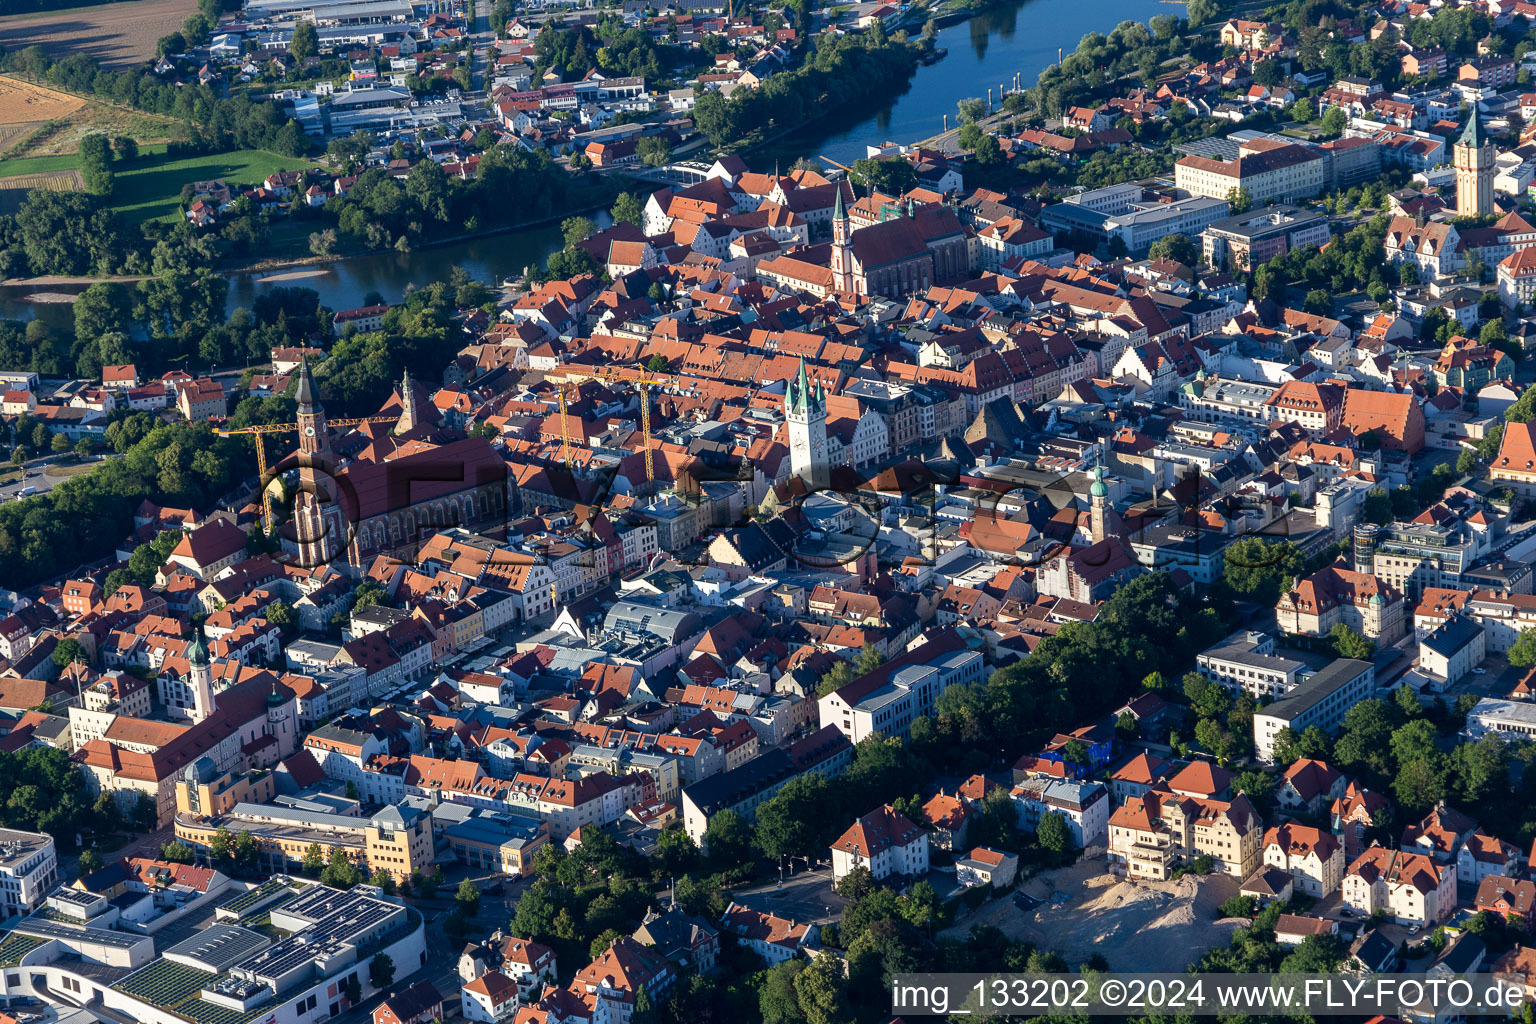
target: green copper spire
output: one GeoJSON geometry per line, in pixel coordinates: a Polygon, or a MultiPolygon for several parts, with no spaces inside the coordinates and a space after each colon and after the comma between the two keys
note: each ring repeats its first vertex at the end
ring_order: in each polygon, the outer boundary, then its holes
{"type": "Polygon", "coordinates": [[[1478,112],[1475,104],[1471,110],[1468,120],[1460,139],[1460,144],[1473,148],[1480,148],[1484,143],[1480,131],[1478,112]]]}
{"type": "Polygon", "coordinates": [[[1093,498],[1102,498],[1107,497],[1108,489],[1104,481],[1104,473],[1102,465],[1095,466],[1094,481],[1090,488],[1090,493],[1093,498]]]}
{"type": "Polygon", "coordinates": [[[187,655],[189,664],[193,666],[206,666],[210,664],[209,654],[200,632],[194,638],[192,645],[188,648],[187,655]]]}

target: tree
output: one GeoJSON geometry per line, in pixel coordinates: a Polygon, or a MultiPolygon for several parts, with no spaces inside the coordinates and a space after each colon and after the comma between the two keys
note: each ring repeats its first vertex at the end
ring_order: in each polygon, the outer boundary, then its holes
{"type": "Polygon", "coordinates": [[[369,972],[370,981],[374,988],[379,989],[385,988],[391,984],[395,975],[395,966],[391,958],[386,953],[379,953],[370,961],[369,972]]]}
{"type": "Polygon", "coordinates": [[[961,125],[971,124],[984,116],[987,110],[987,101],[980,97],[971,97],[959,101],[957,105],[958,109],[958,120],[961,125]]]}
{"type": "Polygon", "coordinates": [[[314,255],[322,257],[330,255],[334,250],[337,240],[337,235],[335,229],[327,228],[322,231],[311,233],[308,238],[309,251],[314,255]]]}
{"type": "Polygon", "coordinates": [[[748,825],[734,812],[728,809],[718,813],[710,819],[704,835],[704,845],[712,859],[729,864],[744,863],[752,853],[752,836],[748,825]]]}
{"type": "Polygon", "coordinates": [[[1307,727],[1299,734],[1288,727],[1281,729],[1276,736],[1273,747],[1276,764],[1287,766],[1302,758],[1317,759],[1326,759],[1329,754],[1329,746],[1326,734],[1317,725],[1307,727]]]}
{"type": "Polygon", "coordinates": [[[260,848],[251,833],[247,830],[243,830],[236,836],[233,848],[233,855],[236,866],[241,870],[252,870],[256,866],[260,853],[260,848]]]}
{"type": "Polygon", "coordinates": [[[1313,289],[1308,291],[1304,299],[1303,307],[1306,312],[1320,316],[1326,316],[1332,313],[1333,305],[1333,298],[1331,293],[1324,289],[1313,289]]]}
{"type": "Polygon", "coordinates": [[[213,860],[222,864],[227,864],[233,860],[233,850],[234,836],[227,828],[220,826],[209,840],[209,855],[213,860]]]}
{"type": "Polygon", "coordinates": [[[307,21],[300,21],[295,24],[290,44],[290,53],[297,60],[301,62],[317,55],[319,48],[318,32],[314,23],[307,21]]]}
{"type": "Polygon", "coordinates": [[[192,847],[178,839],[161,845],[161,853],[162,859],[173,862],[187,864],[193,864],[196,858],[195,853],[192,847]]]}
{"type": "Polygon", "coordinates": [[[829,826],[835,819],[836,796],[824,775],[818,772],[810,772],[791,780],[772,798],[759,806],[756,817],[755,835],[758,848],[768,857],[806,856],[826,847],[830,841],[829,826]]]}
{"type": "Polygon", "coordinates": [[[596,234],[598,229],[596,223],[589,218],[582,216],[576,216],[567,218],[561,222],[561,229],[566,247],[572,247],[596,234]]]}
{"type": "Polygon", "coordinates": [[[89,664],[89,659],[82,645],[72,637],[67,637],[57,642],[52,654],[51,659],[56,667],[62,668],[72,663],[89,664]]]}
{"type": "Polygon", "coordinates": [[[1163,237],[1152,243],[1148,250],[1148,258],[1154,260],[1165,258],[1192,268],[1199,262],[1199,252],[1192,240],[1184,234],[1174,233],[1163,237]]]}
{"type": "Polygon", "coordinates": [[[113,160],[110,141],[105,135],[93,133],[83,137],[79,143],[78,164],[86,190],[93,195],[106,196],[112,193],[114,185],[113,160]]]}
{"type": "Polygon", "coordinates": [[[853,1019],[845,991],[845,981],[842,968],[834,957],[818,957],[796,975],[794,985],[802,1014],[808,1024],[846,1024],[853,1019]]]}
{"type": "Polygon", "coordinates": [[[982,166],[995,166],[1002,163],[1004,159],[1000,144],[995,136],[989,135],[984,135],[977,141],[973,154],[978,164],[982,166]]]}
{"type": "Polygon", "coordinates": [[[1220,686],[1197,672],[1190,672],[1183,678],[1183,690],[1185,697],[1189,700],[1191,708],[1200,719],[1215,719],[1224,716],[1230,707],[1230,699],[1220,686]]]}
{"type": "Polygon", "coordinates": [[[671,145],[666,139],[656,136],[650,136],[641,139],[637,144],[636,151],[644,165],[654,167],[662,167],[671,161],[671,145]]]}
{"type": "Polygon", "coordinates": [[[1074,845],[1072,836],[1064,815],[1055,811],[1046,811],[1041,815],[1037,828],[1036,837],[1041,847],[1060,857],[1070,851],[1074,845]]]}
{"type": "Polygon", "coordinates": [[[1375,652],[1375,643],[1343,623],[1337,623],[1329,633],[1329,637],[1335,652],[1339,657],[1369,660],[1375,652]]]}
{"type": "Polygon", "coordinates": [[[1238,187],[1229,190],[1227,197],[1232,214],[1239,214],[1247,212],[1252,208],[1252,198],[1245,188],[1238,187]]]}
{"type": "Polygon", "coordinates": [[[1266,59],[1257,62],[1253,67],[1253,81],[1260,86],[1272,87],[1280,84],[1284,76],[1284,72],[1279,62],[1273,59],[1266,59]]]}
{"type": "Polygon", "coordinates": [[[101,869],[103,863],[100,854],[93,848],[88,848],[81,853],[77,863],[78,877],[85,877],[101,869]]]}
{"type": "Polygon", "coordinates": [[[355,1006],[360,1003],[362,998],[361,983],[357,978],[355,974],[350,973],[343,987],[343,992],[347,1001],[350,1005],[355,1006]]]}
{"type": "Polygon", "coordinates": [[[569,247],[552,254],[548,259],[547,264],[548,275],[553,279],[564,280],[585,274],[594,273],[598,270],[598,266],[590,253],[585,248],[569,247]]]}
{"type": "Polygon", "coordinates": [[[615,928],[610,927],[605,929],[596,935],[588,945],[587,952],[589,959],[595,960],[611,947],[614,941],[621,937],[623,933],[615,928]]]}
{"type": "Polygon", "coordinates": [[[636,226],[642,226],[644,217],[644,202],[636,193],[624,192],[618,195],[613,206],[610,211],[614,223],[628,222],[636,226]]]}
{"type": "MultiPolygon", "coordinates": [[[[646,987],[642,984],[636,992],[634,1006],[630,1017],[629,1024],[661,1024],[662,1016],[651,997],[646,987]]],[[[601,954],[601,950],[594,957],[601,954]]]]}
{"type": "Polygon", "coordinates": [[[1240,538],[1229,546],[1224,558],[1223,579],[1234,592],[1264,605],[1273,605],[1280,595],[1281,584],[1285,579],[1299,577],[1305,569],[1305,557],[1295,543],[1273,540],[1253,535],[1240,538]]]}
{"type": "Polygon", "coordinates": [[[318,877],[324,868],[324,857],[323,850],[317,842],[312,842],[306,849],[302,861],[302,870],[305,875],[311,877],[318,877]]]}
{"type": "Polygon", "coordinates": [[[467,919],[476,916],[481,900],[481,891],[468,877],[460,882],[455,895],[455,899],[467,919]]]}
{"type": "Polygon", "coordinates": [[[360,870],[339,846],[332,850],[327,864],[320,876],[320,880],[323,884],[342,889],[349,889],[361,882],[363,877],[360,870]]]}
{"type": "Polygon", "coordinates": [[[807,966],[804,960],[795,959],[782,962],[764,972],[762,982],[758,987],[758,1003],[759,1017],[763,1024],[804,1024],[805,1018],[801,1011],[795,985],[796,977],[807,966]]]}
{"type": "MultiPolygon", "coordinates": [[[[1325,135],[1331,138],[1335,138],[1342,134],[1348,123],[1347,115],[1341,106],[1333,105],[1322,115],[1321,126],[1325,135]]],[[[1407,268],[1413,264],[1405,264],[1407,268]]]]}
{"type": "Polygon", "coordinates": [[[1458,474],[1465,475],[1472,472],[1478,464],[1476,456],[1471,449],[1463,449],[1458,456],[1456,466],[1456,471],[1458,474]]]}
{"type": "Polygon", "coordinates": [[[1526,668],[1536,664],[1536,628],[1523,629],[1508,651],[1507,656],[1508,661],[1513,667],[1526,668]]]}

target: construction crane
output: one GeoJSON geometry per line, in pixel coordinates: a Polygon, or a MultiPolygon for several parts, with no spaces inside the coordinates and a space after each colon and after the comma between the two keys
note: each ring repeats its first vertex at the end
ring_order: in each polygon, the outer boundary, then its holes
{"type": "MultiPolygon", "coordinates": [[[[235,429],[219,429],[214,431],[221,436],[252,435],[255,442],[262,492],[263,521],[266,532],[270,534],[275,528],[275,516],[271,493],[267,483],[267,462],[265,452],[264,435],[273,434],[296,433],[299,429],[298,424],[268,424],[235,429]]],[[[399,420],[398,414],[336,420],[327,420],[327,427],[349,427],[375,422],[394,422],[399,420]]]]}
{"type": "Polygon", "coordinates": [[[828,156],[819,156],[816,159],[825,161],[844,173],[852,177],[854,169],[846,164],[841,164],[834,160],[828,156]]]}
{"type": "MultiPolygon", "coordinates": [[[[647,376],[641,371],[598,368],[578,368],[563,366],[547,372],[549,377],[563,377],[569,380],[594,380],[629,383],[640,392],[641,424],[646,475],[648,486],[655,483],[650,422],[650,388],[668,386],[672,381],[647,376]]],[[[562,440],[561,457],[568,467],[572,465],[573,459],[565,385],[561,384],[557,391],[560,412],[562,440]]]]}

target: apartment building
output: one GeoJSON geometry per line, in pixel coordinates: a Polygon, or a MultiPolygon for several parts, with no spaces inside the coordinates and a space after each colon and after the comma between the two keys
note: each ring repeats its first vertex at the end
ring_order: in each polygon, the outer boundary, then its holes
{"type": "Polygon", "coordinates": [[[248,831],[260,849],[259,867],[273,873],[298,873],[312,846],[317,846],[326,862],[337,849],[368,875],[383,869],[398,881],[409,879],[413,872],[428,872],[435,858],[431,816],[420,808],[385,806],[370,818],[330,813],[308,806],[287,806],[240,803],[221,815],[207,817],[178,813],[174,827],[176,839],[207,852],[220,826],[235,834],[248,831]]]}
{"type": "Polygon", "coordinates": [[[1178,398],[1180,406],[1193,414],[1193,418],[1222,423],[1261,425],[1268,422],[1270,415],[1267,403],[1278,389],[1278,385],[1215,377],[1208,378],[1203,370],[1197,374],[1196,380],[1182,386],[1179,390],[1178,398]]]}
{"type": "Polygon", "coordinates": [[[1456,872],[1454,866],[1436,863],[1430,856],[1377,847],[1365,851],[1349,866],[1341,886],[1341,900],[1364,916],[1370,916],[1380,910],[1399,924],[1426,926],[1447,920],[1456,908],[1456,872]]]}
{"type": "Polygon", "coordinates": [[[1280,628],[1286,632],[1322,636],[1341,623],[1381,644],[1390,644],[1401,638],[1408,628],[1407,607],[1400,590],[1370,574],[1353,571],[1335,563],[1302,580],[1277,601],[1276,612],[1280,628]]]}
{"type": "Polygon", "coordinates": [[[1262,137],[1243,142],[1239,147],[1237,158],[1226,160],[1197,156],[1184,156],[1175,163],[1175,187],[1197,196],[1226,199],[1236,190],[1245,190],[1255,206],[1273,203],[1292,203],[1317,196],[1323,189],[1325,181],[1324,156],[1309,147],[1262,137]]]}
{"type": "Polygon", "coordinates": [[[1133,878],[1166,879],[1174,867],[1202,857],[1210,857],[1216,870],[1243,880],[1261,864],[1263,831],[1260,818],[1244,794],[1228,801],[1154,789],[1130,799],[1110,815],[1108,859],[1111,871],[1133,878]]]}
{"type": "Polygon", "coordinates": [[[1342,882],[1346,865],[1343,844],[1332,834],[1319,829],[1290,822],[1266,831],[1263,848],[1263,864],[1283,870],[1291,875],[1295,892],[1319,899],[1333,892],[1342,882]]]}
{"type": "Polygon", "coordinates": [[[1197,655],[1197,671],[1232,694],[1245,693],[1256,698],[1283,696],[1295,688],[1307,670],[1306,663],[1272,654],[1274,643],[1271,638],[1263,637],[1258,641],[1247,639],[1213,648],[1197,655]]]}
{"type": "Polygon", "coordinates": [[[956,633],[949,631],[936,637],[819,699],[818,706],[821,727],[836,727],[854,744],[873,734],[906,737],[914,719],[932,712],[940,695],[951,685],[981,681],[984,667],[983,654],[967,649],[956,633]]]}
{"type": "Polygon", "coordinates": [[[1201,232],[1202,257],[1208,265],[1219,267],[1228,259],[1234,271],[1247,271],[1291,250],[1326,243],[1330,236],[1329,220],[1324,214],[1290,205],[1279,205],[1235,215],[1212,223],[1201,232]]]}
{"type": "Polygon", "coordinates": [[[1294,422],[1316,440],[1339,429],[1343,421],[1344,390],[1336,385],[1290,380],[1282,384],[1267,402],[1271,419],[1294,422]]]}
{"type": "Polygon", "coordinates": [[[9,829],[0,829],[0,921],[16,916],[28,914],[37,909],[58,882],[57,859],[54,839],[50,835],[9,829]]]}
{"type": "Polygon", "coordinates": [[[1536,496],[1536,434],[1531,423],[1510,422],[1505,424],[1498,454],[1490,465],[1490,482],[1507,485],[1522,497],[1536,496]]]}
{"type": "Polygon", "coordinates": [[[1461,577],[1474,561],[1490,551],[1494,532],[1486,514],[1477,509],[1464,516],[1453,513],[1442,505],[1436,505],[1411,522],[1394,522],[1385,526],[1362,524],[1355,529],[1355,567],[1361,573],[1373,575],[1414,601],[1428,588],[1456,588],[1461,582],[1461,577]]]}
{"type": "Polygon", "coordinates": [[[1109,816],[1109,793],[1101,783],[1043,777],[1030,777],[1020,782],[1011,792],[1017,813],[1018,828],[1025,832],[1035,832],[1043,813],[1054,812],[1062,815],[1077,847],[1082,850],[1106,842],[1109,816]]]}
{"type": "Polygon", "coordinates": [[[927,832],[887,804],[861,817],[832,843],[833,881],[841,879],[856,867],[865,867],[878,880],[894,875],[911,878],[921,877],[929,868],[929,841],[927,832]]]}
{"type": "Polygon", "coordinates": [[[1362,700],[1375,695],[1375,666],[1370,662],[1352,659],[1339,659],[1304,680],[1286,696],[1257,710],[1253,718],[1253,731],[1256,753],[1262,760],[1273,760],[1275,739],[1282,730],[1288,728],[1297,735],[1315,724],[1326,733],[1337,729],[1350,707],[1362,700]]]}

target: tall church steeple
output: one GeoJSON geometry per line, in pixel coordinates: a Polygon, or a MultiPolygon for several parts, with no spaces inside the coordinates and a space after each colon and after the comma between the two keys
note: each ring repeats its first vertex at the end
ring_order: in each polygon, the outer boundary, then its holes
{"type": "Polygon", "coordinates": [[[216,699],[212,684],[211,665],[208,652],[200,632],[194,638],[187,651],[188,667],[187,686],[193,702],[192,715],[194,721],[201,722],[211,716],[215,709],[216,699]]]}
{"type": "Polygon", "coordinates": [[[297,403],[297,422],[299,429],[299,453],[324,459],[330,455],[329,440],[324,411],[305,356],[301,356],[300,377],[295,396],[297,403]]]}
{"type": "Polygon", "coordinates": [[[336,553],[325,519],[326,506],[332,504],[335,496],[329,492],[326,483],[335,467],[324,411],[305,358],[301,357],[300,378],[295,397],[298,404],[296,417],[300,437],[298,454],[299,490],[293,504],[294,526],[300,565],[317,566],[329,561],[336,553]]]}
{"type": "Polygon", "coordinates": [[[809,381],[804,361],[802,357],[796,377],[787,385],[785,399],[785,415],[789,442],[792,472],[801,477],[812,490],[830,487],[830,467],[828,460],[827,408],[825,391],[819,384],[813,387],[809,381]]]}
{"type": "Polygon", "coordinates": [[[832,272],[832,285],[835,290],[850,293],[855,291],[852,261],[851,234],[849,219],[844,203],[840,183],[838,183],[832,219],[832,228],[833,238],[831,252],[830,268],[832,272]]]}
{"type": "Polygon", "coordinates": [[[1094,481],[1090,487],[1090,529],[1092,542],[1097,543],[1104,540],[1108,535],[1108,489],[1104,479],[1103,465],[1101,464],[1095,467],[1094,481]]]}
{"type": "Polygon", "coordinates": [[[400,434],[406,434],[421,423],[420,415],[414,387],[407,368],[404,373],[403,379],[400,385],[402,412],[395,426],[395,433],[400,434]]]}

